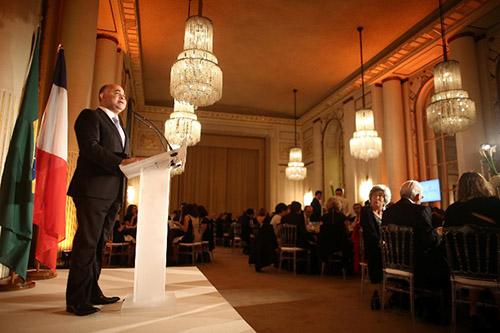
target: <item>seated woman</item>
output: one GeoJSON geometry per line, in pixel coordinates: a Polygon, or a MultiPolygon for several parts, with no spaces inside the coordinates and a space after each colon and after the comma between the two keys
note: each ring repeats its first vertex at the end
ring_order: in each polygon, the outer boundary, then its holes
{"type": "Polygon", "coordinates": [[[500,228],[500,199],[494,196],[495,194],[491,185],[481,174],[474,172],[467,172],[462,174],[458,182],[457,197],[457,201],[448,207],[445,213],[445,218],[444,227],[457,226],[462,226],[468,224],[496,228],[500,228]]]}
{"type": "Polygon", "coordinates": [[[327,262],[334,253],[341,251],[343,260],[343,267],[351,271],[350,263],[352,260],[352,245],[348,237],[347,218],[342,212],[342,201],[337,197],[332,197],[326,202],[327,213],[322,216],[321,219],[322,224],[320,228],[319,241],[319,245],[320,257],[323,262],[327,262]]]}
{"type": "Polygon", "coordinates": [[[213,250],[215,246],[214,241],[214,225],[213,221],[208,218],[208,212],[204,206],[200,205],[201,206],[198,206],[200,222],[200,226],[201,240],[204,241],[208,241],[209,243],[209,251],[213,250]]]}
{"type": "Polygon", "coordinates": [[[290,209],[288,214],[281,219],[281,224],[288,224],[295,225],[297,234],[296,246],[302,248],[310,249],[316,246],[314,239],[312,234],[308,232],[305,224],[305,220],[304,215],[301,209],[301,205],[298,201],[293,201],[290,205],[290,209]]]}
{"type": "MultiPolygon", "coordinates": [[[[457,197],[457,201],[448,207],[445,214],[444,228],[455,226],[474,225],[483,227],[500,228],[500,199],[494,196],[495,194],[494,190],[490,183],[480,174],[475,172],[465,172],[460,177],[458,182],[457,197]]],[[[477,303],[480,297],[479,290],[471,289],[469,295],[470,302],[469,314],[474,320],[479,318],[478,313],[477,303]]],[[[496,303],[500,304],[500,296],[496,295],[496,303]]]]}
{"type": "Polygon", "coordinates": [[[125,241],[130,241],[134,243],[136,238],[137,228],[137,223],[138,209],[137,205],[131,204],[127,208],[123,223],[121,228],[122,230],[121,232],[125,241]]]}
{"type": "Polygon", "coordinates": [[[274,230],[270,222],[269,216],[264,208],[260,208],[255,219],[257,222],[257,228],[253,229],[255,233],[253,240],[252,238],[250,249],[249,264],[255,264],[255,268],[257,272],[261,272],[263,268],[274,263],[276,258],[276,250],[278,246],[274,230]]]}

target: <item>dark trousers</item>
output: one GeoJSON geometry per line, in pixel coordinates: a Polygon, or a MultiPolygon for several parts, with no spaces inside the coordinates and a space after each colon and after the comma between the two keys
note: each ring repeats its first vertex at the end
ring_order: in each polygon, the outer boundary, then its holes
{"type": "Polygon", "coordinates": [[[113,229],[115,218],[120,208],[120,203],[113,200],[107,200],[84,197],[73,197],[76,208],[78,227],[73,242],[71,257],[71,264],[68,279],[66,293],[66,301],[67,305],[81,305],[90,304],[92,299],[104,295],[98,285],[98,280],[100,275],[102,250],[113,229]]]}

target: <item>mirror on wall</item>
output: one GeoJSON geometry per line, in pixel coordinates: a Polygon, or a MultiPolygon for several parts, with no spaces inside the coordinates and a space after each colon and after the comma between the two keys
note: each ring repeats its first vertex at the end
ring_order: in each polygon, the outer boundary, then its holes
{"type": "Polygon", "coordinates": [[[325,198],[332,196],[330,186],[332,186],[334,191],[338,187],[344,187],[343,166],[343,154],[342,131],[341,122],[337,119],[332,119],[327,124],[323,132],[323,184],[325,192],[324,194],[325,198]]]}

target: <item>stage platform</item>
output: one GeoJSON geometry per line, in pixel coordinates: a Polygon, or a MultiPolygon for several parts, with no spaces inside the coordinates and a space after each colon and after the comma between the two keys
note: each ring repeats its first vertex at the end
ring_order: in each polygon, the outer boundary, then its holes
{"type": "MultiPolygon", "coordinates": [[[[120,312],[121,304],[106,305],[96,314],[84,317],[79,317],[65,313],[65,292],[68,270],[58,270],[58,278],[38,281],[35,288],[26,290],[0,293],[0,326],[2,332],[98,332],[102,333],[127,332],[255,332],[248,324],[222,296],[200,271],[195,267],[168,267],[167,272],[167,291],[176,293],[176,307],[159,310],[151,309],[143,311],[120,312]]],[[[133,269],[102,269],[100,285],[106,295],[123,297],[133,292],[133,269]]]]}

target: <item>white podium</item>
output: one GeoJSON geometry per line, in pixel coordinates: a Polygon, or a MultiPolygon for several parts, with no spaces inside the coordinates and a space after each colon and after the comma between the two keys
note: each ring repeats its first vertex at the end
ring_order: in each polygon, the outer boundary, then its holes
{"type": "Polygon", "coordinates": [[[175,169],[183,169],[186,155],[186,145],[182,145],[181,148],[153,156],[149,158],[124,166],[119,167],[127,178],[140,177],[140,182],[138,210],[138,219],[136,241],[136,250],[134,276],[134,288],[133,295],[125,298],[122,309],[132,309],[154,307],[166,307],[175,305],[175,294],[165,292],[166,274],[167,240],[170,185],[171,172],[178,174],[175,169]]]}

